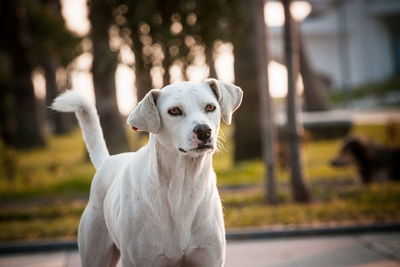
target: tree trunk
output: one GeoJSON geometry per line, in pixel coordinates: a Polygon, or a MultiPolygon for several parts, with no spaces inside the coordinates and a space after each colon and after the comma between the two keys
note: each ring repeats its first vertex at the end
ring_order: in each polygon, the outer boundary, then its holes
{"type": "Polygon", "coordinates": [[[42,147],[45,145],[45,141],[38,115],[38,110],[31,77],[32,71],[32,65],[30,57],[30,37],[27,31],[26,18],[21,5],[18,1],[12,1],[10,12],[10,25],[8,26],[11,45],[11,55],[13,66],[13,75],[14,81],[13,89],[15,105],[16,123],[15,147],[23,149],[37,147],[42,147]]]}
{"type": "Polygon", "coordinates": [[[215,64],[213,56],[213,44],[211,43],[206,45],[205,49],[206,63],[209,67],[209,77],[212,78],[217,78],[217,72],[216,74],[215,64]]]}
{"type": "Polygon", "coordinates": [[[166,86],[170,84],[171,78],[169,71],[171,64],[170,54],[169,53],[167,44],[165,44],[164,54],[164,58],[162,62],[163,67],[164,71],[163,78],[163,86],[166,86]]]}
{"type": "MultiPolygon", "coordinates": [[[[0,132],[2,140],[6,145],[13,146],[15,145],[16,126],[15,123],[15,105],[12,88],[12,71],[9,66],[4,66],[4,65],[0,68],[3,73],[0,77],[0,132]]],[[[0,34],[3,36],[8,36],[10,29],[10,15],[12,9],[10,8],[11,2],[9,1],[0,1],[0,34]]],[[[13,59],[9,56],[5,57],[3,54],[2,59],[9,63],[13,59]]],[[[4,47],[7,49],[9,47],[4,47]]]]}
{"type": "Polygon", "coordinates": [[[303,42],[302,37],[299,30],[298,38],[299,42],[300,64],[300,74],[301,72],[304,88],[304,97],[306,109],[308,111],[321,111],[328,110],[329,108],[328,90],[322,81],[320,77],[314,71],[312,67],[303,42]]]}
{"type": "Polygon", "coordinates": [[[253,159],[257,158],[261,158],[261,131],[259,98],[260,100],[258,76],[262,75],[256,65],[258,55],[254,46],[260,41],[255,30],[255,21],[252,17],[251,1],[246,0],[242,0],[243,9],[243,21],[240,33],[237,33],[237,37],[234,41],[234,64],[235,84],[242,88],[244,95],[241,107],[235,112],[235,123],[234,142],[235,146],[234,157],[235,162],[253,159]],[[246,38],[238,37],[245,32],[246,38]]]}
{"type": "Polygon", "coordinates": [[[15,137],[16,133],[15,118],[15,105],[12,92],[8,81],[2,81],[0,93],[0,134],[4,144],[11,146],[15,146],[15,137]]]}
{"type": "MultiPolygon", "coordinates": [[[[53,134],[60,135],[68,133],[71,129],[72,124],[70,122],[74,116],[73,114],[57,112],[49,108],[54,100],[61,92],[61,91],[57,82],[57,77],[56,73],[58,68],[60,67],[59,54],[60,53],[56,50],[49,48],[47,57],[43,59],[42,65],[44,69],[45,74],[46,90],[45,110],[47,121],[53,134]]],[[[62,6],[60,0],[40,0],[45,8],[50,9],[59,16],[62,16],[62,6]]]]}
{"type": "Polygon", "coordinates": [[[32,70],[29,63],[26,58],[26,53],[19,48],[13,56],[14,60],[13,64],[14,64],[13,68],[15,80],[14,89],[14,97],[16,105],[16,135],[15,144],[17,148],[25,149],[26,148],[42,147],[45,145],[45,141],[38,115],[38,110],[31,77],[32,70]]]}
{"type": "Polygon", "coordinates": [[[258,85],[260,97],[260,107],[261,111],[260,118],[260,123],[262,127],[261,131],[262,137],[262,153],[266,171],[265,175],[266,195],[265,201],[271,204],[277,203],[276,180],[275,164],[276,160],[274,148],[276,137],[276,129],[274,119],[273,105],[269,90],[268,77],[268,67],[269,57],[267,47],[267,37],[264,16],[264,0],[251,0],[255,23],[255,30],[258,37],[258,42],[254,45],[258,55],[257,60],[257,67],[260,72],[258,79],[258,85]]]}
{"type": "Polygon", "coordinates": [[[151,64],[146,63],[143,57],[142,51],[143,47],[142,42],[141,44],[140,38],[134,38],[133,42],[134,42],[135,67],[135,71],[136,81],[135,80],[137,95],[137,100],[139,101],[143,99],[147,92],[153,88],[152,85],[152,80],[150,72],[151,66],[151,64]]]}
{"type": "MultiPolygon", "coordinates": [[[[45,102],[47,107],[50,107],[53,101],[60,93],[57,83],[56,76],[56,72],[58,64],[57,65],[56,55],[50,54],[45,60],[43,64],[44,69],[45,73],[46,89],[46,100],[45,102]]],[[[51,130],[53,134],[60,135],[65,134],[69,132],[70,128],[68,122],[67,122],[69,114],[65,113],[57,112],[48,108],[46,108],[47,121],[50,125],[51,130]]]]}
{"type": "Polygon", "coordinates": [[[296,31],[296,24],[291,15],[290,10],[290,0],[282,0],[284,8],[285,20],[284,30],[285,50],[286,64],[288,76],[287,112],[287,140],[289,148],[289,153],[291,172],[291,183],[294,199],[297,202],[310,202],[310,196],[306,179],[303,172],[302,163],[300,137],[300,126],[298,121],[297,112],[299,111],[298,102],[298,94],[296,88],[296,75],[299,69],[299,46],[296,31]]]}
{"type": "Polygon", "coordinates": [[[106,143],[111,155],[112,154],[129,151],[129,147],[121,117],[118,108],[116,94],[115,73],[118,62],[117,53],[112,51],[109,45],[109,36],[108,32],[110,27],[113,22],[113,6],[111,1],[103,0],[93,0],[89,2],[89,17],[92,28],[90,37],[91,37],[93,49],[93,58],[92,69],[96,103],[97,108],[106,143]]]}
{"type": "MultiPolygon", "coordinates": [[[[0,77],[0,136],[5,144],[11,146],[15,144],[15,115],[13,94],[11,86],[12,86],[12,72],[9,67],[4,64],[0,69],[3,73],[0,77]]],[[[9,22],[11,10],[9,6],[11,5],[10,1],[0,1],[0,34],[3,36],[8,36],[10,28],[9,29],[10,24],[9,22]]],[[[10,62],[11,60],[10,56],[5,56],[1,56],[2,62],[10,62]]]]}

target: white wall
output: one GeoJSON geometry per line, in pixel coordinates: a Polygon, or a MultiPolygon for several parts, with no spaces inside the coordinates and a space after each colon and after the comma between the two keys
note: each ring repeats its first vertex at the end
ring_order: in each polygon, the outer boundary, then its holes
{"type": "Polygon", "coordinates": [[[367,5],[369,1],[363,0],[356,0],[349,3],[346,8],[347,16],[349,19],[349,45],[351,72],[351,84],[356,85],[368,82],[380,81],[389,77],[393,73],[392,54],[390,42],[390,37],[389,33],[384,26],[380,18],[368,12],[367,5]]]}
{"type": "MultiPolygon", "coordinates": [[[[345,1],[346,5],[347,31],[347,45],[349,68],[350,72],[349,77],[349,85],[356,86],[371,82],[381,81],[393,75],[394,69],[392,58],[392,52],[390,35],[382,21],[382,14],[378,14],[369,8],[373,6],[375,11],[380,4],[385,5],[387,10],[391,10],[387,8],[388,2],[380,0],[354,0],[350,1],[345,1]]],[[[343,85],[341,66],[341,59],[339,51],[339,39],[338,30],[340,17],[337,9],[333,9],[329,12],[325,12],[322,16],[304,21],[301,25],[301,29],[306,50],[312,64],[316,71],[327,75],[332,79],[334,87],[339,88],[343,85]]],[[[271,28],[269,33],[270,51],[272,55],[277,56],[283,59],[282,27],[277,28],[271,28]]]]}

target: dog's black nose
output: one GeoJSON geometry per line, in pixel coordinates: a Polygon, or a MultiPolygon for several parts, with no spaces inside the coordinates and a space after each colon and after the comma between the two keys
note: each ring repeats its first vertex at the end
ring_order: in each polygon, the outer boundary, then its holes
{"type": "Polygon", "coordinates": [[[211,136],[212,131],[210,127],[208,125],[204,124],[199,124],[198,126],[197,124],[193,130],[193,131],[197,136],[198,139],[204,142],[205,141],[207,141],[211,136]]]}

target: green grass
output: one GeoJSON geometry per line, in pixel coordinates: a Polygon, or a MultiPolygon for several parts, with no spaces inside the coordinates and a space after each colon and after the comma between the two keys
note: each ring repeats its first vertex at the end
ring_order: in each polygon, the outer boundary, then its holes
{"type": "Polygon", "coordinates": [[[396,221],[400,220],[400,184],[396,183],[389,183],[387,184],[379,184],[363,187],[356,185],[351,185],[339,190],[333,190],[325,189],[321,197],[313,190],[314,201],[310,204],[305,205],[290,202],[287,198],[281,198],[284,202],[280,205],[276,206],[266,205],[263,202],[263,194],[259,191],[231,194],[233,193],[222,193],[222,197],[224,205],[225,222],[228,228],[263,226],[302,225],[311,225],[351,223],[382,222],[396,221]]]}
{"type": "MultiPolygon", "coordinates": [[[[340,140],[331,140],[327,141],[319,141],[309,142],[304,144],[303,155],[305,163],[305,173],[310,180],[317,180],[348,179],[355,176],[355,170],[351,168],[341,169],[331,167],[329,164],[330,159],[333,158],[340,144],[340,140]]],[[[261,185],[264,181],[264,166],[261,160],[255,160],[244,162],[234,165],[232,161],[231,153],[219,153],[214,158],[214,167],[217,174],[219,186],[236,186],[254,184],[261,185]]],[[[287,183],[289,179],[289,174],[287,169],[278,168],[277,173],[278,181],[281,182],[287,183]]],[[[228,142],[225,149],[232,152],[232,145],[228,142]]],[[[365,130],[356,128],[355,133],[361,133],[365,130]]],[[[376,131],[375,126],[371,126],[372,129],[376,131]]],[[[227,132],[226,127],[222,131],[227,132]]],[[[383,126],[376,126],[381,128],[383,126]]],[[[224,135],[228,135],[226,132],[224,135]]]]}
{"type": "Polygon", "coordinates": [[[2,147],[2,158],[0,172],[0,200],[12,200],[30,197],[48,195],[56,195],[69,192],[86,193],[90,185],[91,179],[95,171],[94,167],[86,160],[86,155],[84,145],[79,131],[74,131],[73,133],[62,137],[50,137],[47,149],[38,149],[27,151],[10,151],[2,147]]]}
{"type": "Polygon", "coordinates": [[[2,207],[0,218],[0,240],[19,239],[57,238],[72,238],[76,236],[77,226],[81,215],[86,204],[86,199],[50,198],[37,200],[30,203],[16,203],[2,207]]]}
{"type": "MultiPolygon", "coordinates": [[[[264,181],[264,167],[260,159],[234,165],[232,159],[231,128],[223,127],[224,146],[214,158],[214,167],[216,171],[223,201],[226,226],[229,229],[240,227],[268,227],[302,225],[311,225],[366,222],[382,222],[400,220],[400,183],[386,183],[363,186],[357,183],[357,174],[354,168],[337,169],[330,167],[328,163],[337,151],[341,140],[317,141],[306,141],[303,151],[306,177],[309,181],[313,200],[311,204],[297,204],[292,201],[288,169],[277,168],[279,199],[280,205],[271,206],[264,203],[263,185],[264,181]]],[[[95,171],[91,163],[86,160],[86,154],[79,130],[61,137],[49,137],[48,148],[22,152],[0,147],[0,240],[52,238],[73,238],[76,234],[79,219],[86,203],[91,180],[95,171]]],[[[353,133],[362,134],[377,141],[387,142],[387,127],[380,125],[363,125],[354,127],[353,133]]],[[[131,146],[136,148],[146,142],[130,132],[131,146]]]]}

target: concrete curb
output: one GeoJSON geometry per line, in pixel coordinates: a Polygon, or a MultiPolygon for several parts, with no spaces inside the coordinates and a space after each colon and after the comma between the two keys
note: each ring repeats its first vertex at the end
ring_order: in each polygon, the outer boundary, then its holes
{"type": "MultiPolygon", "coordinates": [[[[280,238],[314,236],[328,236],[365,233],[382,232],[400,231],[400,222],[394,222],[394,223],[360,225],[332,227],[310,228],[299,228],[276,230],[269,231],[253,229],[251,230],[243,230],[231,231],[226,234],[226,239],[231,241],[234,240],[247,240],[280,238]]],[[[78,249],[76,241],[34,241],[30,242],[0,242],[0,255],[23,253],[32,253],[58,251],[73,250],[78,249]]]]}
{"type": "Polygon", "coordinates": [[[21,253],[33,253],[44,252],[59,251],[74,250],[78,249],[76,241],[59,241],[53,240],[55,241],[43,241],[21,242],[6,243],[4,242],[0,243],[0,255],[14,254],[21,253]]]}
{"type": "Polygon", "coordinates": [[[345,226],[329,227],[320,227],[316,228],[310,227],[288,229],[265,231],[266,230],[256,231],[244,231],[246,230],[230,231],[226,236],[227,240],[235,240],[258,239],[285,238],[290,237],[320,236],[344,235],[349,234],[371,233],[376,232],[383,232],[400,231],[400,222],[392,222],[394,223],[374,224],[352,225],[345,226]]]}

